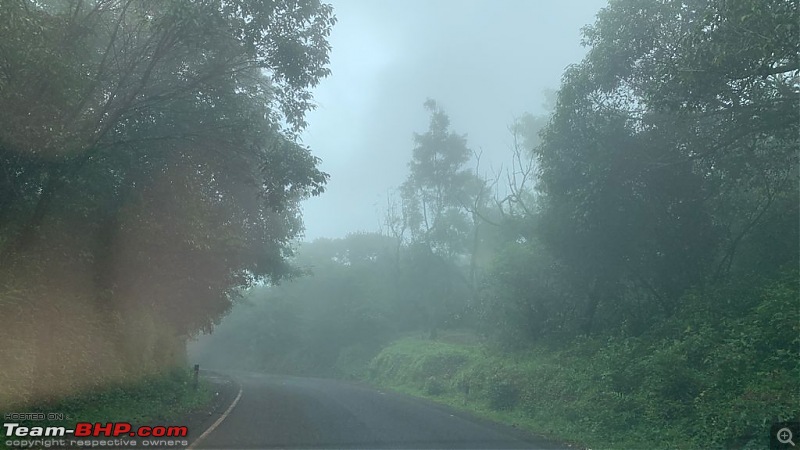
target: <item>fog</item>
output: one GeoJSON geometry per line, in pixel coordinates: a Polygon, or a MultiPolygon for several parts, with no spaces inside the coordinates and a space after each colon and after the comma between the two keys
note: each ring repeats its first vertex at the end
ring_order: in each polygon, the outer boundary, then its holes
{"type": "Polygon", "coordinates": [[[581,60],[586,50],[581,44],[581,28],[591,23],[605,1],[414,1],[406,2],[332,1],[338,21],[331,34],[331,74],[314,90],[316,109],[308,115],[310,125],[302,138],[323,161],[321,167],[331,175],[325,195],[306,201],[303,206],[307,240],[323,237],[342,237],[353,231],[378,231],[385,211],[387,193],[400,185],[408,174],[407,166],[413,146],[412,132],[424,132],[428,122],[423,103],[427,97],[437,100],[451,117],[453,131],[468,135],[468,144],[474,151],[483,152],[481,171],[490,174],[509,166],[510,146],[509,124],[524,113],[542,114],[543,90],[557,90],[564,68],[581,60]]]}
{"type": "MultiPolygon", "coordinates": [[[[800,290],[800,11],[795,0],[685,1],[369,0],[1,0],[0,5],[0,395],[0,412],[41,411],[64,413],[66,430],[77,422],[214,423],[215,431],[190,424],[205,448],[789,448],[784,440],[800,436],[800,290]],[[460,409],[508,425],[496,432],[458,414],[460,409]],[[516,430],[552,440],[518,441],[516,430]],[[391,390],[448,405],[411,401],[391,390]]],[[[25,437],[32,418],[15,428],[25,437]]]]}

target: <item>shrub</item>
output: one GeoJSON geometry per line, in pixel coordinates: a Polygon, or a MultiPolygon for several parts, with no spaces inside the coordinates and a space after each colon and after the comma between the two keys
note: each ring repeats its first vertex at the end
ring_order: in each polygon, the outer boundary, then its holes
{"type": "Polygon", "coordinates": [[[431,376],[426,379],[423,389],[426,394],[435,396],[442,395],[445,391],[445,385],[441,380],[434,376],[431,376]]]}
{"type": "Polygon", "coordinates": [[[519,400],[519,390],[515,384],[498,374],[494,374],[488,385],[488,395],[489,407],[494,410],[509,410],[514,408],[517,404],[519,400]]]}

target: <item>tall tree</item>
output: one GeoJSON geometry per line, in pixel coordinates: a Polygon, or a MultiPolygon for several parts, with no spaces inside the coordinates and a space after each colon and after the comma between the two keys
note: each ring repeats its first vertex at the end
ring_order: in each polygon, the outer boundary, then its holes
{"type": "Polygon", "coordinates": [[[450,131],[450,117],[432,100],[428,99],[424,104],[430,115],[428,132],[414,135],[414,147],[409,165],[410,174],[401,188],[403,203],[403,225],[408,227],[412,238],[408,256],[416,260],[409,270],[421,270],[414,278],[419,289],[416,296],[422,308],[428,311],[430,329],[433,331],[462,309],[472,287],[459,261],[468,256],[471,249],[469,244],[472,225],[468,207],[485,188],[485,183],[467,167],[473,153],[467,146],[466,137],[450,131]]]}
{"type": "Polygon", "coordinates": [[[474,180],[474,176],[470,170],[465,167],[473,154],[467,146],[465,137],[450,131],[450,119],[434,100],[425,101],[425,108],[431,113],[429,128],[426,133],[413,135],[415,145],[409,165],[410,173],[408,178],[401,189],[408,208],[411,230],[417,240],[429,246],[433,252],[448,258],[462,251],[467,230],[467,222],[464,212],[463,203],[470,193],[470,185],[474,180]]]}

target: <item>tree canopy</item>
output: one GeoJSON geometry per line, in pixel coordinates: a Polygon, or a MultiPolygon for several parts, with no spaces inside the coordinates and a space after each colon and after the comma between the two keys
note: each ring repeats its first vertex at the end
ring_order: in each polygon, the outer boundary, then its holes
{"type": "MultiPolygon", "coordinates": [[[[294,272],[284,259],[291,254],[291,241],[303,233],[298,201],[322,192],[328,176],[318,169],[319,160],[296,138],[305,125],[305,113],[313,106],[310,91],[328,72],[328,36],[335,21],[331,7],[318,1],[246,1],[55,0],[39,2],[12,0],[0,4],[0,125],[0,301],[35,311],[64,309],[71,302],[84,304],[99,317],[121,320],[138,313],[167,330],[165,339],[180,341],[203,330],[208,331],[229,309],[237,289],[262,279],[276,280],[294,272]],[[57,297],[49,289],[62,289],[69,295],[57,297]]],[[[134,338],[111,328],[87,331],[99,339],[126,342],[134,338]]],[[[4,330],[10,333],[19,316],[3,314],[4,330]]],[[[38,369],[42,384],[49,373],[38,369]]],[[[147,333],[142,325],[132,335],[147,333]]]]}

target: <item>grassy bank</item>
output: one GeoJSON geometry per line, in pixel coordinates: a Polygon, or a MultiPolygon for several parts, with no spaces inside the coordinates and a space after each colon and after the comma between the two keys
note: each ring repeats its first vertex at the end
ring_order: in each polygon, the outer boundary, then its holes
{"type": "MultiPolygon", "coordinates": [[[[63,413],[66,419],[62,421],[18,421],[23,426],[65,426],[69,428],[78,422],[111,422],[122,421],[143,425],[151,425],[157,423],[166,423],[205,406],[211,401],[213,394],[210,386],[201,380],[195,389],[192,375],[189,370],[177,369],[166,374],[144,378],[133,384],[110,386],[104,389],[70,397],[48,406],[32,406],[19,411],[3,411],[2,416],[9,412],[20,412],[63,413]]],[[[5,448],[5,438],[0,443],[0,449],[5,448]]]]}
{"type": "MultiPolygon", "coordinates": [[[[675,340],[586,340],[558,349],[541,347],[513,353],[494,351],[482,345],[467,345],[413,338],[399,340],[385,348],[370,364],[367,377],[372,383],[435,400],[498,421],[515,425],[557,440],[572,442],[591,448],[769,448],[768,431],[772,420],[794,418],[798,411],[798,369],[774,370],[770,373],[731,371],[728,361],[709,362],[705,370],[694,368],[687,353],[695,343],[688,337],[675,340]]],[[[743,344],[732,340],[714,353],[724,354],[743,344]]]]}

